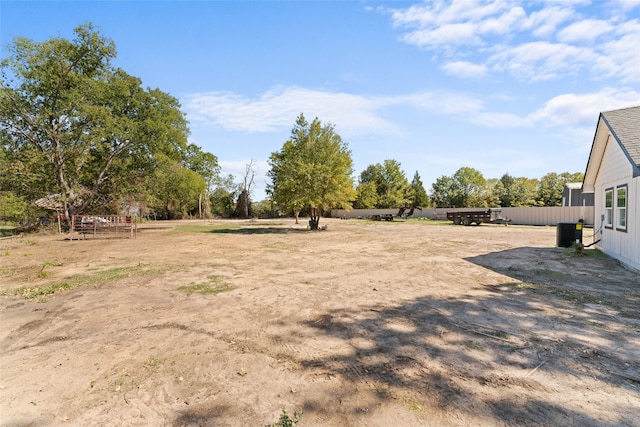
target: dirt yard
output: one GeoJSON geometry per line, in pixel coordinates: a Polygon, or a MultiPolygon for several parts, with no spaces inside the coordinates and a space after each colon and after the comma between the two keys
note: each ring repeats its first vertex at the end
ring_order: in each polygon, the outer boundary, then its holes
{"type": "Polygon", "coordinates": [[[312,232],[292,220],[155,222],[143,225],[136,239],[94,239],[70,241],[52,233],[0,239],[0,425],[5,426],[265,426],[277,422],[284,407],[289,414],[303,410],[301,426],[640,426],[640,276],[596,251],[555,248],[556,230],[552,227],[483,226],[467,227],[424,221],[369,222],[322,220],[329,230],[312,232]]]}

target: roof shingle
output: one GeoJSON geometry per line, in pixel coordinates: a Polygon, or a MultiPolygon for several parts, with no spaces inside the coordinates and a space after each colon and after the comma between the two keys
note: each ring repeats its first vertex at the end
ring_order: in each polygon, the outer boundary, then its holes
{"type": "Polygon", "coordinates": [[[600,113],[613,135],[619,142],[626,153],[630,160],[636,167],[640,167],[640,106],[627,108],[600,113]]]}

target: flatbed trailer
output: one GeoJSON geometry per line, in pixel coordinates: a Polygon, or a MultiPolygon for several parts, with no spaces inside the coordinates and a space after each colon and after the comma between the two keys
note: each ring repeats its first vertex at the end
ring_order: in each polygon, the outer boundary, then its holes
{"type": "Polygon", "coordinates": [[[454,224],[468,226],[474,223],[478,225],[482,223],[487,223],[506,224],[511,221],[508,219],[502,218],[500,209],[487,209],[489,210],[469,211],[453,211],[447,212],[447,219],[453,221],[454,224]]]}

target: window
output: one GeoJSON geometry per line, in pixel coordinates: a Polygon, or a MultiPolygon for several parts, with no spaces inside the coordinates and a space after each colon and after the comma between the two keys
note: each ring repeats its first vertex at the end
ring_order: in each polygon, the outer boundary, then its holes
{"type": "Polygon", "coordinates": [[[616,188],[616,228],[622,230],[626,230],[627,226],[627,185],[616,188]]]}
{"type": "Polygon", "coordinates": [[[605,227],[609,228],[613,228],[613,189],[605,189],[605,214],[604,223],[605,227]]]}

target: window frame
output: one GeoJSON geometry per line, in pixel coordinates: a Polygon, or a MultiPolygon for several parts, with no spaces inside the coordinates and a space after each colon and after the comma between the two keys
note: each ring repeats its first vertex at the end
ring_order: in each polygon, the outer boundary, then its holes
{"type": "Polygon", "coordinates": [[[605,194],[604,201],[604,227],[608,229],[613,229],[614,220],[614,216],[615,208],[614,210],[615,202],[614,196],[615,195],[613,186],[610,188],[606,188],[604,194],[605,194]],[[610,200],[611,206],[607,206],[607,194],[611,194],[610,200]]]}
{"type": "Polygon", "coordinates": [[[627,184],[616,186],[615,197],[615,220],[616,230],[621,231],[627,231],[628,217],[628,188],[627,184]],[[624,206],[619,206],[619,192],[623,190],[624,192],[624,206]],[[620,224],[622,223],[622,219],[624,220],[624,224],[620,224]],[[624,218],[621,216],[623,214],[624,218]]]}

